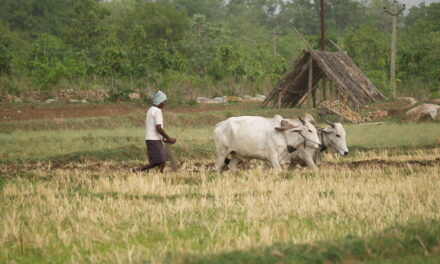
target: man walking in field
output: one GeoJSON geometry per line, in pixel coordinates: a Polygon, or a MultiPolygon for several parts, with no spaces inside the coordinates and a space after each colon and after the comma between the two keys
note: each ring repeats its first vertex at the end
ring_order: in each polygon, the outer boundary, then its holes
{"type": "Polygon", "coordinates": [[[167,99],[166,94],[159,90],[153,94],[153,106],[150,107],[146,115],[146,133],[145,140],[148,154],[149,164],[141,167],[132,169],[133,172],[142,171],[148,170],[157,167],[163,173],[167,159],[167,155],[163,145],[162,140],[167,144],[174,144],[176,141],[176,139],[169,137],[163,128],[163,120],[162,109],[165,105],[167,99]]]}

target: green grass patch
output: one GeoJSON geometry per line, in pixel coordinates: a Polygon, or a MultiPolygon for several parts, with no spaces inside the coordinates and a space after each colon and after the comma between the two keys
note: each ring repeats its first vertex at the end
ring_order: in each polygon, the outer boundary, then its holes
{"type": "Polygon", "coordinates": [[[395,123],[388,123],[381,125],[362,126],[356,125],[345,125],[347,136],[347,142],[348,146],[360,146],[370,148],[408,147],[412,147],[424,145],[431,145],[435,143],[440,134],[440,125],[437,123],[431,123],[403,123],[399,124],[395,123]]]}
{"type": "Polygon", "coordinates": [[[193,263],[308,263],[353,263],[357,262],[376,263],[403,263],[399,261],[405,260],[405,263],[426,263],[423,261],[428,261],[428,263],[439,263],[433,261],[440,256],[440,222],[436,221],[427,221],[429,222],[416,223],[391,227],[366,238],[359,237],[355,237],[348,235],[345,239],[332,241],[319,241],[312,244],[279,243],[269,247],[263,248],[254,248],[249,250],[235,251],[217,254],[195,255],[173,255],[168,257],[164,262],[193,263]],[[407,262],[411,260],[415,262],[407,262]]]}
{"type": "MultiPolygon", "coordinates": [[[[46,131],[17,131],[13,133],[0,133],[0,139],[2,162],[26,162],[49,161],[60,163],[66,163],[70,161],[101,160],[146,160],[146,149],[144,141],[144,128],[126,128],[122,127],[113,129],[101,129],[46,131]]],[[[401,154],[407,153],[416,149],[430,149],[437,148],[436,140],[440,134],[440,125],[433,123],[417,124],[413,123],[403,124],[387,123],[379,126],[368,126],[346,125],[348,146],[351,151],[364,151],[368,150],[379,151],[387,150],[401,154]]],[[[198,127],[188,127],[179,139],[178,144],[173,146],[173,151],[176,157],[186,159],[209,158],[213,159],[215,155],[215,148],[213,140],[213,126],[198,127]]],[[[169,134],[174,136],[180,133],[182,127],[165,127],[169,134]]]]}

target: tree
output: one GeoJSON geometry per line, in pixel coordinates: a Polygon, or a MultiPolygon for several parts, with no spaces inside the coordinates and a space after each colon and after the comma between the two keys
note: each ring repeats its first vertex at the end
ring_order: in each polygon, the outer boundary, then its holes
{"type": "Polygon", "coordinates": [[[331,31],[342,32],[350,27],[356,28],[361,24],[366,22],[366,12],[367,8],[358,1],[350,0],[330,0],[325,2],[327,3],[325,12],[328,23],[327,28],[331,30],[331,31]]]}
{"type": "Polygon", "coordinates": [[[400,71],[398,75],[400,79],[407,80],[417,78],[421,78],[429,82],[435,80],[440,82],[440,49],[438,48],[440,45],[440,3],[431,3],[430,5],[420,4],[419,7],[412,7],[409,12],[405,20],[405,26],[402,41],[402,47],[399,53],[399,63],[400,71]]]}
{"type": "Polygon", "coordinates": [[[65,11],[71,4],[71,0],[4,0],[0,6],[0,19],[8,23],[9,27],[14,31],[19,31],[27,38],[34,38],[41,33],[46,33],[58,35],[63,31],[66,23],[65,11]]]}
{"type": "Polygon", "coordinates": [[[12,58],[10,46],[11,46],[11,41],[8,35],[3,32],[0,29],[0,77],[11,73],[11,62],[12,58]]]}
{"type": "Polygon", "coordinates": [[[285,15],[288,19],[287,25],[290,27],[293,26],[297,28],[303,35],[318,34],[319,32],[319,9],[309,0],[297,0],[293,1],[287,1],[285,9],[285,15]]]}
{"type": "Polygon", "coordinates": [[[216,57],[216,53],[220,44],[220,36],[222,32],[220,28],[214,24],[206,21],[206,17],[203,15],[194,15],[190,23],[190,28],[185,37],[183,44],[184,52],[189,61],[190,66],[193,72],[200,74],[202,76],[206,75],[208,67],[216,57]]]}
{"type": "Polygon", "coordinates": [[[174,5],[178,9],[184,9],[188,17],[192,17],[195,15],[201,15],[205,16],[206,21],[211,22],[220,20],[224,12],[223,6],[224,2],[223,0],[212,0],[208,1],[204,0],[162,0],[162,2],[174,5]]]}
{"type": "Polygon", "coordinates": [[[120,22],[120,26],[118,29],[118,35],[119,39],[124,40],[128,39],[130,37],[132,28],[137,25],[142,26],[145,33],[146,40],[150,42],[161,41],[175,42],[182,39],[188,27],[188,19],[184,10],[179,10],[169,4],[165,4],[158,2],[152,2],[140,1],[134,4],[133,8],[127,10],[120,22]]]}
{"type": "Polygon", "coordinates": [[[390,52],[388,42],[389,44],[389,35],[381,31],[375,26],[373,22],[369,22],[361,25],[358,29],[350,29],[346,35],[343,43],[344,47],[348,54],[359,66],[376,85],[383,89],[388,88],[387,84],[390,52]]]}
{"type": "Polygon", "coordinates": [[[103,20],[109,15],[109,11],[101,6],[98,0],[76,0],[67,14],[68,22],[65,24],[69,27],[65,29],[64,36],[65,40],[77,49],[88,52],[92,51],[94,47],[105,38],[106,28],[103,20]]]}

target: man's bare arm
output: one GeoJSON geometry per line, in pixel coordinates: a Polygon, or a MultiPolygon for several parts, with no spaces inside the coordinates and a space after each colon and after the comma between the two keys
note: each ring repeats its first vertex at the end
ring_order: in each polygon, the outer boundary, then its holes
{"type": "Polygon", "coordinates": [[[165,140],[166,143],[172,143],[172,144],[176,142],[176,139],[172,138],[167,135],[165,131],[162,127],[162,125],[158,124],[160,125],[156,125],[156,129],[159,134],[162,135],[165,140]]]}

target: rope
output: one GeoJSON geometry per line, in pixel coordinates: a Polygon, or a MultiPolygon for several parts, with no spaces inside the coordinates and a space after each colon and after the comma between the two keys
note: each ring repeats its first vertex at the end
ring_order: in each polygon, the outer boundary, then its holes
{"type": "Polygon", "coordinates": [[[191,149],[201,152],[206,153],[210,153],[210,155],[213,151],[213,149],[208,149],[204,148],[191,145],[182,141],[181,142],[182,144],[191,149]]]}
{"type": "Polygon", "coordinates": [[[306,142],[309,141],[318,145],[318,146],[322,144],[318,142],[316,142],[305,137],[301,132],[302,131],[298,131],[298,132],[304,139],[304,148],[306,148],[306,142]]]}

